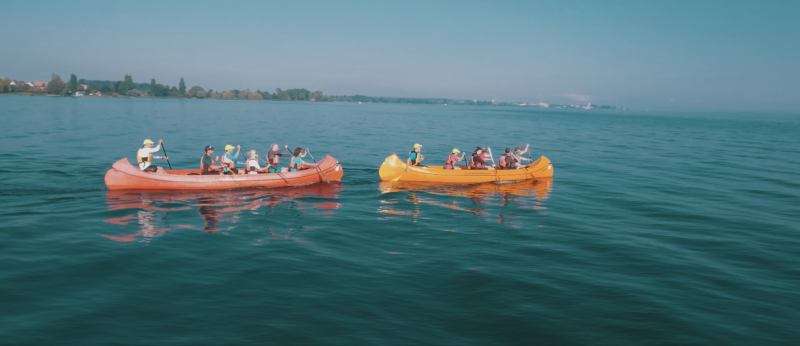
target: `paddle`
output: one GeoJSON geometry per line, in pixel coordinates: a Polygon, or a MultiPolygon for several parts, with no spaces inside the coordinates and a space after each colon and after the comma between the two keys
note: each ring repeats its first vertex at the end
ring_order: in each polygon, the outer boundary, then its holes
{"type": "MultiPolygon", "coordinates": [[[[327,177],[320,167],[317,165],[317,167],[322,174],[325,179],[327,183],[330,183],[327,177]]],[[[312,160],[314,160],[315,164],[317,164],[316,160],[315,160],[313,156],[307,148],[306,152],[311,156],[312,160]]]]}
{"type": "MultiPolygon", "coordinates": [[[[164,144],[163,145],[163,141],[162,140],[161,145],[162,149],[166,158],[167,157],[169,156],[167,155],[164,144]]],[[[170,168],[171,171],[172,169],[171,165],[170,163],[168,159],[168,158],[167,159],[167,161],[170,168]]]]}
{"type": "Polygon", "coordinates": [[[493,159],[493,155],[490,148],[487,147],[488,151],[490,155],[490,159],[492,160],[493,168],[495,165],[495,163],[493,159]]]}
{"type": "MultiPolygon", "coordinates": [[[[218,160],[220,163],[222,167],[222,173],[229,172],[233,175],[237,175],[237,173],[228,167],[227,164],[225,164],[223,160],[219,159],[219,157],[216,157],[220,160],[218,160]]],[[[223,158],[224,156],[226,154],[223,154],[223,158]]]]}
{"type": "Polygon", "coordinates": [[[242,154],[242,160],[243,158],[244,162],[235,162],[238,164],[242,164],[246,166],[248,161],[249,161],[249,154],[242,154]]]}
{"type": "Polygon", "coordinates": [[[533,163],[531,154],[530,150],[528,151],[530,163],[528,164],[531,165],[533,163]]]}

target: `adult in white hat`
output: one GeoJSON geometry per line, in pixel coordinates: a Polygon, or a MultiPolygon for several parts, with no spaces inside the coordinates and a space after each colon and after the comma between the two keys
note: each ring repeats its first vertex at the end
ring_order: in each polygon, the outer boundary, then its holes
{"type": "Polygon", "coordinates": [[[149,139],[144,140],[142,148],[139,149],[137,153],[137,159],[139,167],[142,171],[162,174],[166,174],[166,171],[161,166],[152,165],[152,159],[167,159],[167,156],[155,156],[152,154],[161,150],[162,139],[158,141],[158,145],[154,148],[151,146],[155,143],[149,139]]]}

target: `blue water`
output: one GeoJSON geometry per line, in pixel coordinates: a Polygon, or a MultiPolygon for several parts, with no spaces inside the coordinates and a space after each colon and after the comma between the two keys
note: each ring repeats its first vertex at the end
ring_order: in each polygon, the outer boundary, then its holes
{"type": "Polygon", "coordinates": [[[800,114],[752,112],[660,112],[561,110],[520,108],[184,100],[0,97],[2,185],[0,202],[0,343],[5,344],[520,344],[792,344],[800,340],[800,135],[800,114]],[[291,189],[266,189],[207,192],[108,192],[102,176],[115,160],[134,157],[143,139],[164,140],[173,168],[196,168],[205,146],[238,145],[264,154],[271,143],[308,147],[317,160],[329,153],[341,162],[346,172],[342,182],[291,189]],[[418,141],[429,163],[441,164],[452,147],[471,152],[477,144],[499,149],[530,143],[534,159],[542,154],[553,160],[554,179],[505,185],[403,187],[379,183],[378,166],[388,154],[405,154],[418,141]]]}

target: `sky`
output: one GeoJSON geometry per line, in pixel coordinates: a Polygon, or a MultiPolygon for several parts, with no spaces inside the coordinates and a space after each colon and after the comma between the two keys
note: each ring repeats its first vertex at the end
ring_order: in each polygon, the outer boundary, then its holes
{"type": "Polygon", "coordinates": [[[797,110],[800,103],[800,1],[496,1],[280,1],[4,1],[0,7],[0,76],[27,81],[49,81],[51,74],[99,80],[122,80],[126,73],[139,83],[155,78],[158,83],[176,85],[182,76],[188,86],[225,90],[235,89],[268,90],[298,88],[323,91],[327,95],[354,95],[469,99],[528,102],[602,104],[640,108],[735,109],[797,110]]]}

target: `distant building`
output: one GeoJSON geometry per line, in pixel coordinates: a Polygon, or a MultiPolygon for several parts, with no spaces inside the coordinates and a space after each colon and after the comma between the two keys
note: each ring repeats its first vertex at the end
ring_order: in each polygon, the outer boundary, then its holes
{"type": "Polygon", "coordinates": [[[42,88],[43,89],[47,87],[48,86],[48,82],[33,82],[32,87],[38,88],[42,88]]]}
{"type": "Polygon", "coordinates": [[[30,87],[33,87],[34,86],[33,83],[29,82],[24,83],[30,87]]]}
{"type": "Polygon", "coordinates": [[[80,85],[83,90],[88,90],[88,85],[84,84],[82,84],[80,85]]]}
{"type": "Polygon", "coordinates": [[[83,91],[79,91],[75,92],[74,96],[79,97],[83,97],[85,94],[85,92],[83,91]]]}
{"type": "Polygon", "coordinates": [[[549,104],[543,103],[540,102],[538,105],[539,107],[548,108],[549,106],[549,104]]]}
{"type": "Polygon", "coordinates": [[[15,81],[11,81],[9,85],[12,86],[16,86],[17,85],[15,81]]]}

